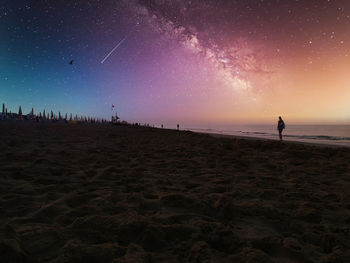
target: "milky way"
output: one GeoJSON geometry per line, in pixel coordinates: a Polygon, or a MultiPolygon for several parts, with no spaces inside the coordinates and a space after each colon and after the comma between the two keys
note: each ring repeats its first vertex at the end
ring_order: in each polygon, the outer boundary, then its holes
{"type": "Polygon", "coordinates": [[[174,124],[179,121],[190,124],[205,125],[209,123],[266,122],[281,114],[294,121],[347,121],[350,117],[347,100],[350,100],[349,55],[350,2],[345,0],[247,0],[198,0],[186,1],[182,0],[60,1],[7,1],[0,8],[0,68],[0,97],[14,111],[19,104],[27,111],[33,106],[39,110],[58,110],[107,117],[111,114],[109,105],[114,104],[124,119],[133,121],[174,124]],[[128,40],[118,47],[118,52],[101,61],[131,30],[128,40]],[[66,67],[73,58],[75,62],[73,67],[66,67]]]}

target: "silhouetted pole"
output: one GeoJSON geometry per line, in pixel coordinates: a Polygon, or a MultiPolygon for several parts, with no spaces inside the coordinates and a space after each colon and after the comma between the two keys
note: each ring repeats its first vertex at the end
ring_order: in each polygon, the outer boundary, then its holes
{"type": "Polygon", "coordinates": [[[21,120],[22,118],[22,110],[20,105],[19,108],[18,114],[20,118],[21,120]]]}

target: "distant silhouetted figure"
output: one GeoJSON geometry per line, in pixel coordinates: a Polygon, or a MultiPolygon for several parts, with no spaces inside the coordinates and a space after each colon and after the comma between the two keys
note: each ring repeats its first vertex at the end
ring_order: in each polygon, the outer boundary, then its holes
{"type": "Polygon", "coordinates": [[[162,123],[161,128],[163,128],[163,124],[162,123]]]}
{"type": "Polygon", "coordinates": [[[72,60],[68,63],[71,65],[73,65],[74,60],[72,60]]]}
{"type": "Polygon", "coordinates": [[[177,130],[179,130],[179,124],[177,124],[177,130]]]}
{"type": "Polygon", "coordinates": [[[279,118],[277,128],[279,132],[280,141],[282,141],[282,133],[285,128],[285,124],[280,115],[279,118]]]}

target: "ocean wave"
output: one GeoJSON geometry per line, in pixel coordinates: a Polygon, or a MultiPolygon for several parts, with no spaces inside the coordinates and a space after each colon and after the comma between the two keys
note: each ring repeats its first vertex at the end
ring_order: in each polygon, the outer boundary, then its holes
{"type": "MultiPolygon", "coordinates": [[[[292,138],[304,139],[313,140],[322,140],[341,141],[350,141],[350,137],[331,136],[325,135],[298,135],[288,134],[284,134],[283,137],[292,138]]],[[[276,134],[264,132],[242,132],[242,134],[260,135],[267,136],[278,136],[277,132],[276,134]]]]}
{"type": "Polygon", "coordinates": [[[345,141],[349,140],[350,142],[350,137],[339,137],[335,136],[317,135],[290,135],[286,134],[288,135],[284,135],[285,137],[298,138],[304,139],[308,139],[313,140],[311,139],[318,140],[328,140],[341,141],[345,141]]]}

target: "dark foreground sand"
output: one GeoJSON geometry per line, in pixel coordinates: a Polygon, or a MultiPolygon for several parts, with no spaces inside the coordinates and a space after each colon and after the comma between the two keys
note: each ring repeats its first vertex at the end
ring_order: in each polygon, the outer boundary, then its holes
{"type": "Polygon", "coordinates": [[[0,262],[195,262],[350,262],[350,149],[334,148],[268,141],[220,138],[187,132],[108,126],[58,125],[0,125],[0,262]]]}

